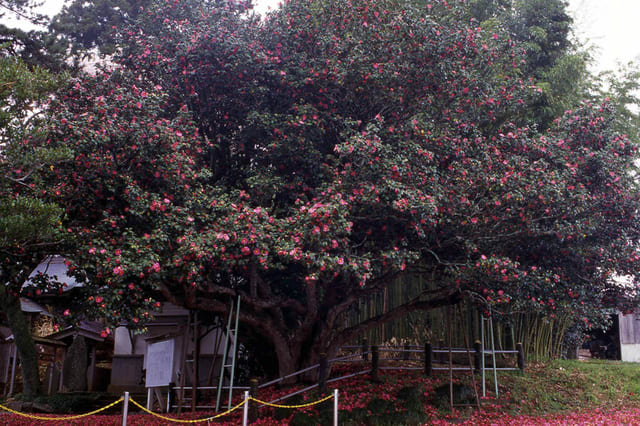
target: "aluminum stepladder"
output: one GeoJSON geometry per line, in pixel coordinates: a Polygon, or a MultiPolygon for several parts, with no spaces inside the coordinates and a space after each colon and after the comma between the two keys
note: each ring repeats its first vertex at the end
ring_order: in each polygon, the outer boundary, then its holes
{"type": "Polygon", "coordinates": [[[481,363],[482,385],[482,396],[486,398],[485,357],[486,353],[492,355],[492,367],[496,399],[499,396],[497,374],[495,350],[495,343],[494,339],[492,315],[491,307],[488,307],[489,315],[487,319],[482,313],[480,313],[481,321],[481,363]],[[486,350],[485,342],[488,338],[491,348],[490,350],[486,350]],[[488,330],[487,336],[485,333],[485,326],[488,330]]]}
{"type": "Polygon", "coordinates": [[[228,409],[231,409],[236,357],[239,319],[240,303],[241,298],[238,295],[235,310],[234,309],[234,301],[231,300],[225,339],[225,343],[219,381],[216,403],[216,412],[218,412],[220,408],[221,397],[223,388],[224,378],[226,369],[230,369],[230,374],[228,398],[228,409]],[[227,364],[228,355],[230,347],[230,343],[232,344],[231,351],[231,363],[227,364]],[[232,320],[234,323],[234,327],[232,330],[232,320]]]}

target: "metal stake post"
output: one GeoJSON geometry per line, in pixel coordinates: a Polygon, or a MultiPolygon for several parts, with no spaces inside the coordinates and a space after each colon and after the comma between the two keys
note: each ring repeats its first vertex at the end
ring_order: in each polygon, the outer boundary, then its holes
{"type": "Polygon", "coordinates": [[[243,421],[242,426],[247,426],[248,424],[249,401],[249,391],[245,391],[244,393],[244,397],[243,416],[243,421]]]}
{"type": "Polygon", "coordinates": [[[129,392],[125,392],[124,395],[123,405],[123,409],[122,426],[127,426],[128,407],[129,401],[129,392]]]}

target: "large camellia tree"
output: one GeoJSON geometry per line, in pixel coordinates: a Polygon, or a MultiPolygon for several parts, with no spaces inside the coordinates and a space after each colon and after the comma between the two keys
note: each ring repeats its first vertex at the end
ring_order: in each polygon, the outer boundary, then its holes
{"type": "Polygon", "coordinates": [[[559,118],[546,134],[523,126],[531,118],[527,108],[542,93],[531,81],[520,78],[524,57],[517,43],[498,27],[486,32],[468,16],[464,3],[392,1],[290,1],[262,22],[243,14],[243,4],[188,0],[153,4],[140,14],[136,26],[123,32],[114,70],[71,87],[52,115],[52,138],[75,150],[75,167],[60,178],[71,229],[83,237],[74,267],[87,274],[93,292],[86,301],[113,324],[123,320],[142,323],[159,299],[191,309],[226,314],[231,297],[242,295],[241,321],[268,340],[276,353],[282,375],[314,362],[320,352],[334,353],[340,345],[372,326],[406,313],[456,303],[465,291],[482,294],[495,302],[529,309],[570,310],[586,321],[593,308],[619,303],[633,296],[633,288],[616,285],[613,274],[637,274],[638,194],[633,172],[637,145],[611,130],[617,114],[607,104],[585,104],[559,118]],[[344,315],[362,298],[381,291],[401,275],[418,273],[430,282],[422,295],[354,326],[345,326],[344,315]]]}

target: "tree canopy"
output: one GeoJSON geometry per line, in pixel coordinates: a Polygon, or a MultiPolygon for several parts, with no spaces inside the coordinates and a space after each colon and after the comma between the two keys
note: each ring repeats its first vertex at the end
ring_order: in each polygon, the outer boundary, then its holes
{"type": "Polygon", "coordinates": [[[456,303],[464,291],[479,294],[502,309],[569,310],[586,322],[593,310],[629,301],[636,286],[619,286],[614,276],[637,274],[638,196],[635,177],[636,143],[615,132],[616,111],[607,103],[584,103],[542,128],[531,126],[530,108],[546,94],[532,78],[521,42],[502,26],[483,26],[470,16],[466,3],[391,1],[290,1],[261,21],[246,14],[248,7],[213,1],[151,2],[132,26],[122,31],[114,66],[95,77],[77,80],[52,105],[48,141],[74,150],[74,167],[59,170],[59,202],[67,208],[66,228],[82,238],[73,268],[90,279],[88,304],[114,325],[125,319],[136,323],[150,316],[157,301],[166,300],[191,309],[223,314],[231,297],[243,296],[241,320],[269,340],[277,354],[281,373],[288,373],[383,321],[410,311],[456,303]],[[354,326],[344,327],[343,317],[361,297],[381,291],[399,275],[424,274],[430,285],[420,297],[354,326]]]}

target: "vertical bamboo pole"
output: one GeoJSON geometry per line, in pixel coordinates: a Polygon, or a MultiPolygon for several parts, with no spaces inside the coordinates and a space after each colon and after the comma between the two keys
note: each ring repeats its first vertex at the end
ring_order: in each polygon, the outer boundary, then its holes
{"type": "MultiPolygon", "coordinates": [[[[385,286],[384,290],[383,291],[383,314],[387,312],[388,306],[388,287],[385,286]]],[[[383,345],[386,341],[386,323],[382,323],[381,332],[381,342],[383,345]]]]}

